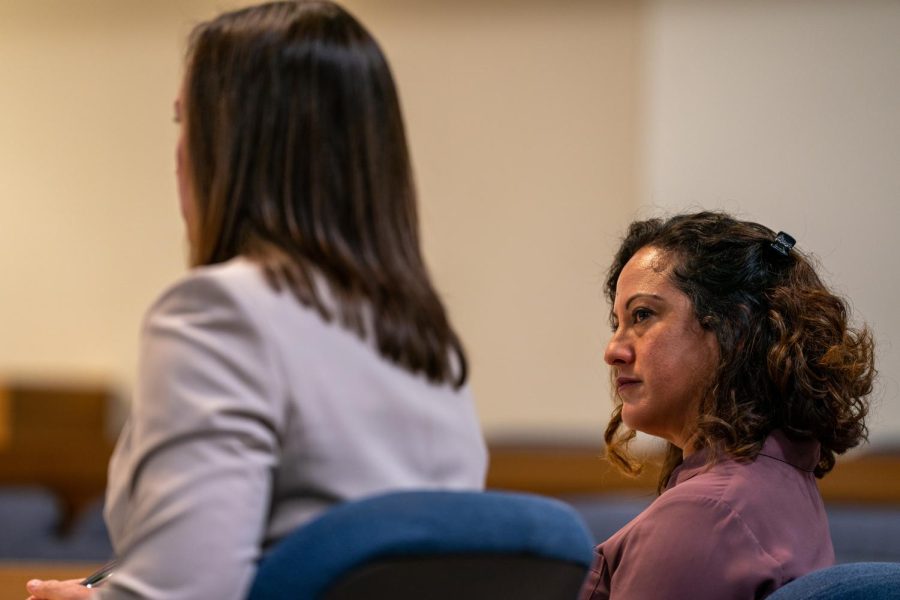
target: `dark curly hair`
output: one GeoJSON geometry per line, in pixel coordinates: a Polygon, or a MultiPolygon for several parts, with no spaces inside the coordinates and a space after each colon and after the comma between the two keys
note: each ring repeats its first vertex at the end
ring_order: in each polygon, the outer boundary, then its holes
{"type": "MultiPolygon", "coordinates": [[[[619,275],[630,258],[644,246],[663,250],[671,261],[670,276],[675,286],[689,297],[700,326],[715,333],[721,355],[709,392],[702,398],[696,422],[695,447],[711,449],[713,458],[720,451],[738,460],[752,460],[758,455],[767,436],[776,428],[797,439],[816,439],[821,445],[820,459],[813,472],[820,478],[834,467],[835,457],[867,439],[865,419],[875,374],[873,338],[867,327],[851,327],[847,303],[828,289],[817,274],[811,259],[795,248],[785,256],[771,248],[776,234],[765,226],[713,211],[632,222],[608,272],[605,289],[610,304],[614,303],[619,275]]],[[[638,474],[642,465],[628,453],[628,443],[636,433],[623,426],[621,399],[617,399],[605,436],[608,459],[627,473],[638,474]]],[[[682,450],[669,443],[657,490],[663,491],[674,468],[681,462],[682,450]]]]}

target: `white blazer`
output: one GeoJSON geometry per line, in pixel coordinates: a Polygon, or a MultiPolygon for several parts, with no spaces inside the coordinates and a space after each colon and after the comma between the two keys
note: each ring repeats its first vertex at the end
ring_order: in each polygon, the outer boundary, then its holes
{"type": "Polygon", "coordinates": [[[245,598],[262,550],[334,503],[388,490],[417,488],[482,489],[486,467],[486,450],[469,390],[434,384],[383,359],[373,343],[334,323],[325,323],[314,310],[303,306],[286,290],[276,293],[265,281],[260,267],[239,257],[223,264],[196,269],[164,293],[150,309],[143,325],[138,379],[131,414],[111,461],[105,515],[113,544],[122,565],[98,592],[98,600],[133,598],[169,600],[245,598]]]}

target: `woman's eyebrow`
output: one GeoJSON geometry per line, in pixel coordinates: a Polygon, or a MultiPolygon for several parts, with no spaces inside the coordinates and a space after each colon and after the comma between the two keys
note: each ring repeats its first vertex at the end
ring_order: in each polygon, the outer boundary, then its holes
{"type": "Polygon", "coordinates": [[[624,309],[627,310],[631,303],[635,300],[641,298],[650,298],[656,300],[663,300],[663,298],[657,294],[647,293],[638,293],[631,296],[624,305],[624,309]]]}

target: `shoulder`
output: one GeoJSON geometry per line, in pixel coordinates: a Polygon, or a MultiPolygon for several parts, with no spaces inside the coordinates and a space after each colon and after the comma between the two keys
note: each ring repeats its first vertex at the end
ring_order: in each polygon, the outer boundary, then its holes
{"type": "Polygon", "coordinates": [[[252,369],[275,381],[272,372],[274,366],[271,329],[272,314],[266,303],[279,302],[279,295],[268,286],[260,269],[252,262],[239,258],[220,264],[193,269],[165,290],[150,307],[144,319],[141,337],[141,372],[165,374],[166,381],[182,379],[190,383],[198,371],[245,374],[252,369]]]}
{"type": "Polygon", "coordinates": [[[164,290],[151,305],[145,314],[143,328],[145,334],[161,326],[226,327],[230,323],[242,330],[252,330],[270,340],[278,338],[278,328],[288,322],[294,326],[321,327],[317,313],[299,302],[285,287],[277,288],[268,282],[261,266],[247,258],[237,257],[223,263],[195,268],[164,290]]]}
{"type": "Polygon", "coordinates": [[[627,534],[627,539],[622,541],[627,545],[651,540],[660,551],[665,551],[669,542],[677,542],[676,546],[714,544],[710,537],[713,531],[720,533],[727,531],[732,535],[752,538],[752,534],[743,522],[739,514],[731,504],[723,499],[720,490],[702,485],[689,486],[684,484],[667,491],[656,500],[622,532],[627,534]]]}
{"type": "Polygon", "coordinates": [[[272,295],[276,292],[269,287],[259,266],[247,259],[239,257],[223,263],[195,268],[173,283],[159,295],[148,311],[149,314],[180,308],[185,309],[207,305],[211,302],[239,305],[244,304],[254,296],[272,295]]]}
{"type": "Polygon", "coordinates": [[[622,597],[637,598],[658,597],[659,590],[667,590],[666,597],[720,598],[725,597],[755,597],[759,589],[772,589],[783,579],[779,565],[767,552],[736,510],[716,493],[694,486],[682,486],[667,491],[631,523],[598,548],[607,569],[612,592],[622,597]]]}
{"type": "MultiPolygon", "coordinates": [[[[743,548],[768,556],[765,549],[766,541],[760,538],[757,525],[760,516],[771,519],[771,515],[761,514],[760,507],[765,505],[772,483],[766,479],[754,462],[742,462],[726,459],[699,470],[695,476],[679,483],[665,492],[648,508],[644,528],[649,529],[660,528],[683,536],[685,529],[693,530],[702,528],[719,536],[727,534],[731,540],[741,539],[743,548]]],[[[711,539],[706,535],[693,535],[686,543],[709,543],[712,547],[722,543],[722,539],[711,539]]]]}
{"type": "MultiPolygon", "coordinates": [[[[760,507],[771,506],[773,500],[781,495],[778,482],[802,479],[802,473],[791,466],[760,455],[752,460],[738,460],[728,457],[723,457],[711,464],[691,464],[673,474],[673,484],[659,499],[668,502],[690,499],[696,501],[700,499],[713,500],[753,522],[760,516],[760,507]]],[[[768,520],[772,515],[764,514],[768,520]]]]}
{"type": "Polygon", "coordinates": [[[279,421],[285,386],[282,367],[272,341],[270,315],[253,307],[263,298],[274,295],[268,288],[261,271],[252,263],[243,259],[238,259],[217,265],[194,269],[163,292],[147,312],[142,327],[137,386],[132,411],[144,439],[168,438],[176,432],[220,428],[223,414],[258,414],[266,422],[279,421]]]}

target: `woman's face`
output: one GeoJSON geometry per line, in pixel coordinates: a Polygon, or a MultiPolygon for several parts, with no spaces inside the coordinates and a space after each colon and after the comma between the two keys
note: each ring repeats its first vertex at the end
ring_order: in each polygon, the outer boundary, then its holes
{"type": "Polygon", "coordinates": [[[184,220],[190,243],[193,243],[193,231],[196,224],[196,208],[193,195],[192,174],[187,149],[187,125],[184,113],[183,90],[183,85],[174,103],[175,121],[180,129],[176,146],[176,174],[181,214],[184,220]]]}
{"type": "Polygon", "coordinates": [[[629,428],[666,439],[688,453],[701,397],[708,389],[719,355],[714,333],[703,329],[694,314],[690,299],[669,280],[671,267],[667,253],[649,245],[641,249],[627,262],[618,279],[613,310],[614,333],[605,353],[605,360],[612,368],[616,392],[622,403],[622,419],[629,428]]]}

